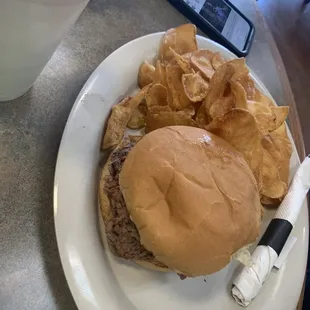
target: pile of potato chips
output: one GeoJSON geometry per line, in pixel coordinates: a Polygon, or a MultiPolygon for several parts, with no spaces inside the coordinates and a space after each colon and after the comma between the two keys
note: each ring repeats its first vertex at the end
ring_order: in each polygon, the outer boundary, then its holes
{"type": "Polygon", "coordinates": [[[292,147],[286,132],[285,120],[290,109],[286,106],[278,107],[255,87],[254,82],[249,75],[249,70],[243,57],[226,61],[219,54],[208,50],[198,49],[196,39],[196,27],[190,23],[169,30],[165,33],[160,46],[158,58],[154,64],[145,62],[140,66],[138,77],[139,93],[132,97],[128,97],[113,107],[103,141],[103,149],[107,149],[115,146],[120,143],[124,135],[126,127],[133,129],[145,128],[146,133],[165,126],[180,125],[191,126],[203,128],[219,136],[231,144],[244,156],[255,176],[261,196],[262,204],[276,204],[286,195],[288,184],[289,162],[292,151],[292,147]]]}

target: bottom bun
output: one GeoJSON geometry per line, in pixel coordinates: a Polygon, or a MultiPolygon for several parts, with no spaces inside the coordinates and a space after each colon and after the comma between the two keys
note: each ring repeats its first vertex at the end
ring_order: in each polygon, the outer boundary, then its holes
{"type": "MultiPolygon", "coordinates": [[[[136,260],[138,261],[133,260],[135,263],[147,269],[155,271],[168,272],[173,272],[173,270],[172,270],[167,267],[160,265],[156,262],[153,263],[151,262],[140,260],[136,260]]],[[[101,241],[102,241],[104,247],[107,249],[109,248],[107,239],[105,231],[105,226],[103,218],[102,211],[99,204],[98,210],[99,224],[99,229],[101,237],[101,241]]],[[[105,206],[108,207],[108,205],[105,206]]]]}
{"type": "Polygon", "coordinates": [[[172,270],[167,267],[162,266],[155,263],[148,262],[146,261],[139,260],[137,261],[133,261],[137,264],[145,268],[156,271],[165,272],[173,272],[173,270],[172,270]]]}

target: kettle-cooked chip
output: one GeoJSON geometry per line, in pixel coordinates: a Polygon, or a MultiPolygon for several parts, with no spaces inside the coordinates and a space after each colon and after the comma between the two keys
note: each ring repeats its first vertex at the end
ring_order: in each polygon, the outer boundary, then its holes
{"type": "Polygon", "coordinates": [[[255,89],[255,101],[258,102],[259,102],[267,106],[275,106],[275,105],[271,99],[262,93],[256,88],[255,89]]]}
{"type": "Polygon", "coordinates": [[[140,103],[144,100],[147,93],[149,89],[149,85],[140,90],[139,93],[132,97],[127,97],[119,103],[112,107],[112,111],[108,121],[107,127],[104,135],[102,144],[101,148],[104,150],[115,146],[119,144],[123,137],[125,132],[126,127],[132,115],[137,108],[140,103]]]}
{"type": "Polygon", "coordinates": [[[191,55],[192,57],[192,52],[189,52],[182,55],[182,57],[187,61],[190,63],[191,55]]]}
{"type": "Polygon", "coordinates": [[[159,106],[153,105],[155,106],[150,106],[147,111],[147,114],[151,113],[152,114],[157,114],[163,112],[172,112],[171,108],[170,107],[166,105],[167,106],[159,106]]]}
{"type": "Polygon", "coordinates": [[[216,52],[212,58],[211,61],[212,66],[214,70],[217,70],[221,65],[225,63],[225,61],[222,57],[219,52],[216,52]]]}
{"type": "Polygon", "coordinates": [[[231,95],[229,96],[221,97],[216,100],[215,101],[211,106],[208,112],[211,118],[212,119],[213,119],[227,113],[228,112],[234,108],[235,108],[235,101],[233,96],[231,95]]]}
{"type": "Polygon", "coordinates": [[[205,128],[211,121],[211,120],[210,116],[206,113],[206,109],[204,101],[200,106],[196,114],[195,119],[196,122],[200,128],[205,128]]]}
{"type": "Polygon", "coordinates": [[[208,80],[210,80],[215,71],[212,65],[211,61],[214,56],[214,53],[208,50],[198,50],[194,52],[193,52],[191,56],[191,62],[195,69],[200,71],[204,78],[208,80]]]}
{"type": "Polygon", "coordinates": [[[205,106],[207,114],[211,106],[218,98],[222,97],[224,93],[227,86],[227,82],[230,80],[234,73],[234,67],[230,65],[227,63],[225,63],[216,70],[211,79],[209,84],[209,88],[208,93],[204,101],[205,101],[205,106]]]}
{"type": "Polygon", "coordinates": [[[244,157],[248,163],[256,179],[258,178],[258,171],[262,162],[262,158],[261,135],[258,129],[255,119],[251,114],[251,113],[244,109],[236,109],[231,110],[227,113],[212,120],[212,122],[205,127],[205,129],[221,137],[235,147],[244,157]]]}
{"type": "Polygon", "coordinates": [[[150,88],[146,96],[146,104],[148,108],[152,106],[163,106],[168,105],[168,101],[167,88],[161,84],[153,84],[150,88]]]}
{"type": "Polygon", "coordinates": [[[140,66],[138,74],[138,84],[140,88],[142,88],[147,85],[153,82],[155,71],[155,67],[147,62],[146,61],[140,66]]]}
{"type": "Polygon", "coordinates": [[[194,106],[192,105],[189,106],[183,110],[179,111],[179,113],[186,115],[191,118],[194,116],[196,111],[194,106]]]}
{"type": "Polygon", "coordinates": [[[162,127],[178,125],[197,127],[198,127],[197,123],[188,115],[187,115],[182,111],[174,112],[176,111],[172,111],[170,112],[148,113],[146,119],[146,131],[147,133],[162,127]]]}
{"type": "Polygon", "coordinates": [[[247,104],[248,109],[255,118],[256,121],[259,129],[262,134],[262,135],[266,135],[271,131],[274,129],[275,123],[275,119],[276,117],[272,110],[267,106],[259,102],[252,101],[248,101],[247,104]]]}
{"type": "Polygon", "coordinates": [[[182,110],[184,109],[192,103],[186,95],[183,87],[182,80],[183,70],[177,65],[176,65],[169,63],[166,67],[166,71],[167,83],[172,96],[172,100],[171,107],[174,110],[182,110]]]}
{"type": "Polygon", "coordinates": [[[175,28],[169,29],[164,35],[162,39],[159,51],[159,60],[165,64],[167,64],[175,57],[170,49],[171,48],[180,55],[197,50],[196,31],[196,26],[192,24],[186,24],[175,28]]]}
{"type": "Polygon", "coordinates": [[[243,87],[239,82],[235,81],[230,81],[230,87],[235,100],[235,107],[238,108],[247,109],[247,100],[246,93],[243,87]]]}
{"type": "Polygon", "coordinates": [[[281,181],[280,177],[279,172],[270,154],[264,149],[266,148],[262,148],[263,159],[262,162],[262,186],[261,193],[265,196],[269,198],[279,198],[283,197],[286,193],[287,189],[287,187],[285,183],[281,181]]]}
{"type": "Polygon", "coordinates": [[[153,83],[156,84],[161,84],[165,86],[167,86],[166,75],[166,66],[163,64],[158,60],[156,62],[154,75],[153,79],[153,83]]]}
{"type": "Polygon", "coordinates": [[[185,93],[189,99],[193,102],[198,102],[203,100],[206,96],[208,92],[208,83],[203,79],[199,73],[191,73],[187,74],[183,74],[182,77],[182,82],[185,93]]]}
{"type": "Polygon", "coordinates": [[[282,154],[282,165],[278,167],[279,172],[281,180],[288,186],[288,181],[290,164],[290,160],[292,152],[292,145],[287,135],[286,126],[284,122],[279,128],[272,132],[270,134],[276,147],[278,148],[280,153],[282,154]]]}
{"type": "Polygon", "coordinates": [[[238,77],[237,81],[242,85],[245,90],[247,97],[248,100],[255,100],[256,96],[256,90],[254,82],[250,77],[248,74],[246,74],[239,77],[238,77]]]}
{"type": "Polygon", "coordinates": [[[191,68],[190,63],[186,58],[181,55],[177,53],[171,48],[170,49],[174,56],[174,58],[179,66],[183,71],[185,73],[193,73],[194,70],[191,68]]]}
{"type": "Polygon", "coordinates": [[[239,79],[245,77],[243,76],[248,76],[249,70],[246,64],[245,58],[237,58],[235,59],[234,59],[227,61],[227,63],[234,67],[234,74],[231,79],[232,80],[234,81],[239,80],[239,79]]]}
{"type": "Polygon", "coordinates": [[[159,61],[160,60],[157,60],[155,68],[154,78],[153,83],[156,84],[161,84],[167,88],[167,97],[168,103],[171,107],[173,101],[171,92],[168,86],[167,79],[166,70],[166,66],[159,61]]]}
{"type": "Polygon", "coordinates": [[[287,106],[270,106],[271,111],[274,113],[275,117],[274,127],[271,131],[275,130],[281,126],[285,121],[288,115],[289,111],[289,107],[287,106]]]}
{"type": "Polygon", "coordinates": [[[131,129],[139,129],[145,126],[145,119],[143,115],[138,108],[133,112],[133,113],[128,123],[127,122],[127,127],[131,129]]]}

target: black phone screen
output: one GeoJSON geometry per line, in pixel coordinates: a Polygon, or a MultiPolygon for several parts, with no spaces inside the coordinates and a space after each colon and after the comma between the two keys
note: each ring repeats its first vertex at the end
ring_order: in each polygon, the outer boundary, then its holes
{"type": "Polygon", "coordinates": [[[244,48],[247,41],[248,36],[251,29],[250,24],[227,3],[222,0],[182,0],[186,3],[202,17],[208,22],[223,36],[229,41],[238,49],[242,51],[244,48]]]}

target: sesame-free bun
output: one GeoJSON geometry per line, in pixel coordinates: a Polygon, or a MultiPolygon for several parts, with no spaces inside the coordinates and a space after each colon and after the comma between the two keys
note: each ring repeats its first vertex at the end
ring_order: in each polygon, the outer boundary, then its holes
{"type": "Polygon", "coordinates": [[[141,242],[147,250],[151,251],[157,260],[177,272],[189,276],[196,276],[210,274],[222,269],[230,262],[232,254],[244,246],[255,241],[259,234],[261,215],[261,206],[256,181],[249,167],[243,157],[231,145],[220,138],[202,129],[182,126],[173,126],[156,130],[143,137],[129,153],[123,165],[120,175],[120,185],[129,213],[139,232],[141,242]]]}

